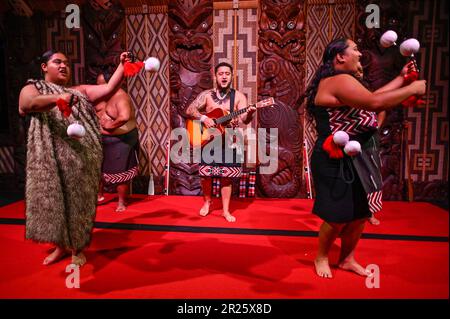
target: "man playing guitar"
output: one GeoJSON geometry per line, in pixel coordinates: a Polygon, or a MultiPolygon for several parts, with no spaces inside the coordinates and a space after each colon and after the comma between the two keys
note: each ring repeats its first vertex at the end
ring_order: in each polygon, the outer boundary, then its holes
{"type": "MultiPolygon", "coordinates": [[[[247,99],[245,95],[237,90],[231,89],[231,84],[233,73],[233,69],[231,65],[225,62],[221,62],[215,68],[216,88],[201,92],[193,102],[189,106],[186,111],[187,115],[196,120],[200,120],[205,128],[211,128],[216,125],[215,120],[201,113],[209,113],[217,108],[221,109],[227,113],[247,108],[249,109],[239,116],[231,120],[229,124],[233,127],[237,127],[240,121],[245,124],[250,123],[257,108],[253,106],[248,107],[247,99]],[[234,102],[230,108],[231,100],[234,102]]],[[[240,177],[235,173],[242,170],[237,167],[242,164],[234,164],[219,163],[205,164],[202,162],[199,172],[201,179],[201,183],[204,196],[204,203],[200,211],[200,215],[204,216],[208,215],[211,203],[212,177],[221,177],[221,191],[223,210],[223,215],[228,222],[235,222],[236,218],[230,214],[229,207],[232,191],[231,177],[240,177]]]]}

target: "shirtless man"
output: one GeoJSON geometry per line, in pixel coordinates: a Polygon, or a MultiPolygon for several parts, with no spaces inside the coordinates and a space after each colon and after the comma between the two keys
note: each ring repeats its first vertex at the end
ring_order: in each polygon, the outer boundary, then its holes
{"type": "MultiPolygon", "coordinates": [[[[225,62],[221,62],[215,68],[216,88],[201,92],[193,102],[189,106],[185,113],[196,120],[200,120],[207,129],[215,126],[214,120],[201,113],[208,113],[214,109],[220,108],[227,112],[230,112],[231,80],[232,82],[233,69],[231,65],[225,62]]],[[[200,215],[204,216],[208,215],[211,202],[212,177],[221,177],[221,191],[223,210],[223,215],[228,222],[235,222],[236,218],[230,214],[229,205],[232,192],[232,188],[231,177],[225,174],[221,175],[213,175],[205,173],[209,169],[203,169],[211,166],[218,167],[226,163],[215,163],[210,165],[201,165],[200,168],[201,183],[204,196],[204,203],[200,211],[200,215]]],[[[240,122],[247,124],[251,121],[256,108],[251,106],[248,111],[233,120],[231,124],[236,127],[240,122]]],[[[233,111],[248,107],[247,98],[239,91],[235,90],[234,106],[233,111]]],[[[241,164],[236,164],[232,167],[241,167],[241,164]]],[[[214,170],[216,174],[218,170],[214,170]]]]}
{"type": "MultiPolygon", "coordinates": [[[[95,104],[95,108],[101,127],[103,151],[102,177],[100,191],[98,198],[100,203],[104,200],[102,184],[113,184],[117,185],[118,201],[116,212],[123,212],[126,208],[126,201],[129,190],[129,182],[136,176],[138,172],[137,152],[138,146],[138,132],[136,128],[136,123],[134,111],[131,99],[125,91],[120,88],[109,96],[95,104]]],[[[97,80],[97,84],[103,84],[108,82],[110,77],[109,73],[105,72],[98,75],[97,80]]]]}

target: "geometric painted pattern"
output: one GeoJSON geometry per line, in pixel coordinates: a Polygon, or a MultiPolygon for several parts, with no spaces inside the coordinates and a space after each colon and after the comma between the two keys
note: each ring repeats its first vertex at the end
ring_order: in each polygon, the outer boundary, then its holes
{"type": "MultiPolygon", "coordinates": [[[[329,28],[325,27],[329,25],[329,6],[326,4],[319,4],[313,5],[308,0],[308,13],[306,19],[307,28],[306,41],[306,65],[305,88],[308,87],[316,71],[321,64],[323,51],[325,47],[330,40],[329,28]]],[[[315,122],[306,110],[304,114],[303,126],[304,130],[304,141],[306,144],[308,152],[308,158],[311,158],[312,152],[317,135],[315,128],[315,122]]],[[[305,162],[307,158],[304,158],[304,167],[307,167],[305,162]]]]}
{"type": "Polygon", "coordinates": [[[330,40],[329,28],[327,28],[329,21],[329,6],[321,4],[319,5],[311,5],[308,1],[308,14],[306,20],[307,23],[306,46],[307,59],[306,88],[309,84],[316,71],[321,64],[323,51],[325,47],[330,40]]]}
{"type": "MultiPolygon", "coordinates": [[[[257,68],[258,70],[257,55],[258,50],[257,41],[257,30],[258,26],[257,21],[257,8],[251,9],[242,9],[236,10],[237,22],[237,30],[235,30],[234,23],[235,10],[214,10],[214,21],[213,40],[214,48],[213,52],[214,66],[223,61],[233,64],[236,82],[232,84],[236,89],[246,95],[249,104],[257,103],[257,68]],[[235,32],[237,32],[236,37],[237,49],[235,52],[234,40],[235,32]]],[[[240,125],[244,128],[249,127],[257,128],[257,116],[254,114],[252,122],[247,125],[240,125]]]]}
{"type": "Polygon", "coordinates": [[[236,81],[234,87],[238,90],[246,95],[249,104],[256,103],[257,91],[257,8],[253,9],[241,9],[237,10],[237,30],[235,30],[234,17],[235,10],[214,10],[214,31],[213,35],[214,51],[214,65],[224,61],[232,64],[235,69],[236,81]],[[235,32],[237,32],[237,51],[235,57],[234,38],[235,32]]]}
{"type": "Polygon", "coordinates": [[[126,20],[127,50],[131,51],[142,61],[149,57],[157,57],[161,63],[159,71],[154,73],[142,71],[136,76],[128,78],[128,91],[135,106],[136,120],[139,133],[140,150],[139,155],[140,175],[164,176],[166,161],[166,144],[169,139],[170,130],[169,111],[169,83],[168,18],[166,13],[148,13],[146,14],[128,14],[126,20]]]}
{"type": "MultiPolygon", "coordinates": [[[[213,16],[214,20],[213,37],[213,55],[214,66],[221,62],[228,62],[234,67],[234,73],[233,86],[247,97],[249,105],[257,102],[257,73],[258,65],[257,61],[258,43],[257,35],[258,23],[257,8],[246,8],[248,9],[227,10],[215,9],[213,16]],[[235,29],[235,18],[237,19],[236,23],[237,27],[235,29]],[[236,36],[236,48],[235,45],[235,34],[236,36]]],[[[257,128],[257,117],[255,114],[251,123],[247,125],[241,124],[242,128],[250,127],[257,128]]],[[[241,176],[240,184],[240,188],[246,188],[248,172],[241,176]]],[[[255,167],[249,165],[245,171],[254,171],[255,167]]],[[[239,195],[245,197],[247,192],[242,189],[239,195]]],[[[215,184],[220,185],[220,180],[216,180],[215,184]]],[[[217,191],[213,190],[213,195],[217,195],[217,191]]]]}
{"type": "Polygon", "coordinates": [[[409,11],[410,21],[408,36],[416,38],[421,44],[420,50],[416,57],[420,72],[420,78],[427,80],[427,91],[424,97],[425,105],[407,109],[407,117],[411,125],[410,135],[408,141],[409,145],[411,176],[414,181],[419,182],[448,181],[449,168],[448,145],[448,75],[448,57],[449,53],[448,48],[449,43],[447,30],[449,19],[447,1],[428,0],[410,3],[409,11]]]}
{"type": "MultiPolygon", "coordinates": [[[[355,33],[355,0],[337,0],[332,2],[324,0],[307,0],[307,7],[308,10],[306,20],[307,29],[306,40],[306,66],[305,87],[308,87],[316,71],[321,64],[323,52],[327,44],[332,40],[341,37],[353,38],[355,33]]],[[[314,121],[307,112],[304,112],[304,118],[303,122],[304,132],[304,137],[308,152],[308,157],[311,157],[312,152],[317,135],[314,121]]],[[[304,167],[307,167],[306,163],[304,158],[304,167]]]]}
{"type": "Polygon", "coordinates": [[[355,35],[355,0],[349,0],[345,1],[335,1],[334,5],[330,5],[331,17],[331,39],[342,37],[353,39],[355,35]]]}
{"type": "Polygon", "coordinates": [[[46,40],[47,46],[45,50],[61,51],[67,56],[70,62],[72,75],[71,76],[71,84],[74,85],[83,84],[85,79],[84,73],[85,57],[83,29],[81,28],[67,28],[65,24],[65,11],[63,16],[53,17],[46,18],[46,40]]]}

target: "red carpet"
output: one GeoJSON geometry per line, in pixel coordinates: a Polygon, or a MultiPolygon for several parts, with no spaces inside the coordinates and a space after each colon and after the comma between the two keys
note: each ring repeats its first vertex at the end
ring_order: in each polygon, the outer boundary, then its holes
{"type": "MultiPolygon", "coordinates": [[[[202,227],[216,227],[266,229],[303,231],[317,230],[321,223],[320,219],[311,213],[313,200],[286,199],[234,199],[231,205],[232,214],[237,217],[239,223],[227,223],[221,215],[221,204],[220,199],[214,199],[212,213],[206,218],[202,218],[197,214],[202,204],[202,198],[193,196],[156,196],[134,195],[125,215],[115,213],[116,202],[114,198],[106,204],[98,207],[96,221],[103,222],[163,225],[178,225],[202,227]]],[[[369,225],[365,228],[365,233],[393,234],[419,236],[448,236],[449,222],[448,212],[432,204],[421,202],[383,202],[383,211],[377,215],[382,222],[381,227],[369,225]]],[[[24,202],[20,201],[0,208],[0,218],[24,218],[24,202]]]]}
{"type": "MultiPolygon", "coordinates": [[[[362,265],[377,264],[380,270],[380,288],[366,288],[366,279],[340,269],[333,269],[334,279],[328,280],[319,278],[314,274],[313,261],[317,246],[317,238],[299,234],[279,236],[267,234],[255,235],[244,234],[247,229],[291,231],[317,231],[321,221],[309,212],[313,202],[306,200],[259,199],[234,202],[232,207],[238,222],[229,224],[221,217],[219,208],[203,219],[196,214],[201,203],[201,197],[157,196],[147,197],[135,196],[126,213],[114,213],[115,201],[99,207],[96,222],[178,226],[169,231],[143,230],[118,230],[115,224],[95,229],[91,246],[86,253],[88,264],[81,269],[80,289],[68,289],[65,284],[68,274],[64,271],[69,259],[47,267],[40,265],[50,246],[37,244],[24,240],[24,225],[11,225],[9,218],[24,219],[24,206],[22,202],[0,208],[0,245],[2,249],[0,256],[0,298],[251,298],[281,298],[286,299],[309,298],[360,298],[367,299],[390,298],[449,298],[449,285],[448,212],[426,203],[385,202],[384,211],[379,215],[381,226],[367,226],[365,234],[376,234],[381,239],[361,239],[356,256],[362,265]],[[221,227],[225,234],[202,232],[202,227],[221,227]],[[396,240],[390,235],[432,236],[428,239],[411,237],[407,240],[396,240]],[[235,230],[243,233],[229,233],[235,230]]],[[[330,255],[332,263],[338,258],[339,240],[330,255]]]]}

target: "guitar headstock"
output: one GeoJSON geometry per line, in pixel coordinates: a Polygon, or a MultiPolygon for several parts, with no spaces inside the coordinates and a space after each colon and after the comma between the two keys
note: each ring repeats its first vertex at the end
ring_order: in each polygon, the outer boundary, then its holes
{"type": "Polygon", "coordinates": [[[274,98],[272,97],[265,99],[256,103],[255,107],[258,108],[263,108],[269,106],[273,106],[275,103],[274,98]]]}

